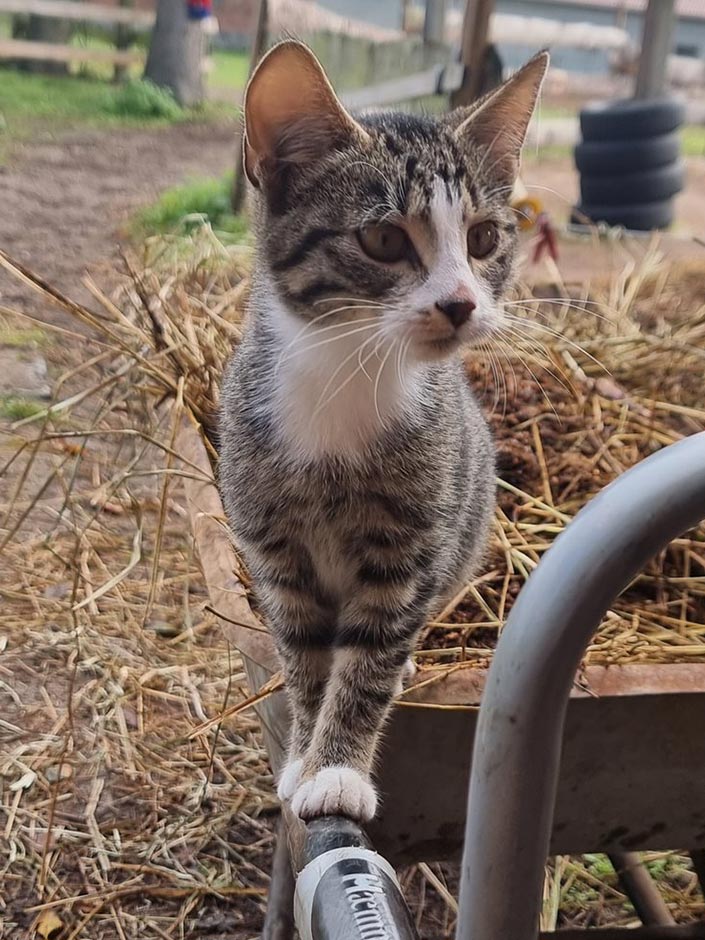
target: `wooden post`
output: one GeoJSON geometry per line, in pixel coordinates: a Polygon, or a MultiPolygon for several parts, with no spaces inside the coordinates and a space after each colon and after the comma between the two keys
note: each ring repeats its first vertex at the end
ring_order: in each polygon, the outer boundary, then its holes
{"type": "Polygon", "coordinates": [[[485,67],[487,60],[487,52],[490,18],[494,10],[495,0],[467,0],[464,15],[462,35],[461,60],[466,70],[465,79],[462,86],[451,96],[451,107],[468,105],[482,94],[485,86],[485,67]]]}
{"type": "MultiPolygon", "coordinates": [[[[237,136],[235,160],[235,168],[231,201],[233,213],[238,214],[242,211],[245,193],[245,187],[243,157],[244,119],[243,114],[237,136]]],[[[248,77],[251,76],[266,47],[268,30],[268,0],[260,0],[256,30],[253,42],[248,77]]]]}
{"type": "Polygon", "coordinates": [[[426,45],[443,45],[445,37],[446,0],[426,0],[426,4],[423,33],[423,40],[426,45]]]}
{"type": "Polygon", "coordinates": [[[645,16],[642,44],[635,90],[635,99],[646,99],[660,96],[665,92],[667,83],[667,63],[671,48],[672,37],[675,20],[675,0],[649,0],[645,16]]]}
{"type": "MultiPolygon", "coordinates": [[[[115,47],[119,50],[126,50],[131,46],[134,40],[134,35],[132,30],[127,24],[118,24],[115,30],[115,47]]],[[[129,75],[129,71],[127,65],[115,64],[114,69],[113,81],[117,83],[124,81],[129,75]]],[[[135,0],[119,0],[119,7],[124,8],[133,8],[135,0]]]]}

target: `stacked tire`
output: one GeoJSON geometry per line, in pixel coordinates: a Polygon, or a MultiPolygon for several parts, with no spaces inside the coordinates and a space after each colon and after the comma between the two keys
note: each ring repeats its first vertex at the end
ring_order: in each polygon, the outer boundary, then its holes
{"type": "Polygon", "coordinates": [[[680,156],[680,141],[678,129],[684,122],[685,110],[681,101],[668,97],[649,100],[621,100],[590,105],[580,113],[582,142],[575,147],[575,163],[580,175],[581,202],[574,210],[572,220],[579,225],[589,221],[645,231],[669,227],[674,217],[674,197],[684,186],[684,166],[680,156]]]}

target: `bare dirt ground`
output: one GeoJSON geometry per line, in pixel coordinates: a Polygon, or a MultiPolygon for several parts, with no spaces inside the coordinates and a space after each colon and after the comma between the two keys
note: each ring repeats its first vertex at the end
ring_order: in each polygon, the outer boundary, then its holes
{"type": "MultiPolygon", "coordinates": [[[[85,271],[95,272],[116,262],[120,228],[136,208],[154,200],[161,191],[193,177],[220,175],[232,165],[234,150],[234,127],[193,123],[157,129],[73,132],[59,139],[53,135],[36,138],[16,148],[7,167],[0,167],[0,246],[18,260],[34,269],[52,284],[82,301],[87,298],[80,285],[85,271]]],[[[0,303],[6,306],[34,304],[34,298],[22,286],[0,273],[0,303]]]]}

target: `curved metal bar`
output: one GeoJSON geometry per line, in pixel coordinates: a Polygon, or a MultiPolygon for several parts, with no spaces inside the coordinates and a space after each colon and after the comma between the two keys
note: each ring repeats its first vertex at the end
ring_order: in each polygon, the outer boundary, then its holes
{"type": "Polygon", "coordinates": [[[564,721],[573,679],[587,646],[606,610],[651,557],[675,538],[705,517],[705,432],[665,448],[621,476],[586,506],[543,558],[519,596],[501,636],[488,677],[479,716],[472,767],[456,940],[533,940],[537,936],[543,878],[554,809],[564,721]]]}

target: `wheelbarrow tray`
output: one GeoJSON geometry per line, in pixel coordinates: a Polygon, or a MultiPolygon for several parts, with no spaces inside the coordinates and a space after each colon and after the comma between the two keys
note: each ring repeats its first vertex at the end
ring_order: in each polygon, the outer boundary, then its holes
{"type": "MultiPolygon", "coordinates": [[[[551,850],[556,854],[705,847],[705,664],[587,666],[579,676],[568,708],[551,850]]],[[[394,864],[454,857],[462,849],[471,751],[486,670],[471,668],[423,670],[424,685],[410,690],[395,704],[381,747],[376,776],[382,800],[380,814],[367,828],[375,847],[394,864]]],[[[249,605],[246,591],[237,575],[238,566],[206,449],[198,427],[183,425],[178,445],[183,458],[202,473],[184,478],[189,517],[211,600],[228,641],[240,652],[253,696],[279,671],[274,645],[249,605]]],[[[289,715],[284,692],[276,691],[255,704],[270,761],[276,774],[284,759],[289,715]]]]}

